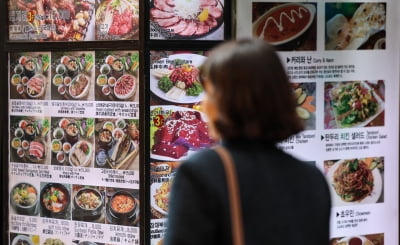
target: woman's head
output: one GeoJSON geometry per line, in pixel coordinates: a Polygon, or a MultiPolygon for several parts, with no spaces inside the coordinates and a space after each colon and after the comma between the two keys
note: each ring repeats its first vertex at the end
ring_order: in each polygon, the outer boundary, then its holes
{"type": "Polygon", "coordinates": [[[246,39],[226,42],[214,48],[203,65],[201,71],[201,79],[204,84],[207,94],[204,104],[204,108],[210,120],[210,127],[213,134],[225,139],[246,138],[259,139],[273,143],[281,141],[303,129],[302,123],[296,115],[294,96],[285,71],[275,50],[272,46],[263,41],[246,39]]]}

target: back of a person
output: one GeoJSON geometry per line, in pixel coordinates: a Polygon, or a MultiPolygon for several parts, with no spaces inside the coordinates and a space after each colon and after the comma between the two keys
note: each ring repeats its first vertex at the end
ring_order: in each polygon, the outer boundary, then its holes
{"type": "Polygon", "coordinates": [[[230,149],[235,159],[240,186],[246,241],[250,244],[259,244],[259,241],[265,241],[261,244],[303,244],[312,245],[328,244],[329,230],[325,229],[329,226],[330,200],[329,190],[321,172],[309,163],[301,162],[274,148],[264,149],[261,145],[248,145],[230,149]]]}
{"type": "MultiPolygon", "coordinates": [[[[320,170],[310,164],[303,163],[276,148],[276,144],[302,131],[305,127],[296,112],[297,103],[293,94],[293,89],[275,48],[263,41],[246,39],[223,43],[212,50],[200,71],[200,78],[206,93],[201,106],[208,118],[208,131],[212,138],[223,145],[231,155],[235,163],[240,188],[245,240],[247,245],[325,245],[329,244],[330,195],[326,180],[320,170]]],[[[170,197],[168,229],[165,238],[165,245],[227,245],[232,244],[231,223],[225,173],[221,160],[215,150],[207,149],[193,155],[182,163],[176,174],[170,197]]]]}

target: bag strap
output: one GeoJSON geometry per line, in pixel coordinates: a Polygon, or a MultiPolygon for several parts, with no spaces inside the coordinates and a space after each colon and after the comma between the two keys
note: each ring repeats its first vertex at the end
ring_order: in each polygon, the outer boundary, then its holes
{"type": "Polygon", "coordinates": [[[233,160],[230,154],[225,147],[221,146],[216,146],[215,150],[221,158],[224,168],[226,176],[230,207],[231,223],[232,234],[233,244],[236,245],[244,245],[244,234],[242,216],[240,195],[237,176],[236,171],[233,160]]]}

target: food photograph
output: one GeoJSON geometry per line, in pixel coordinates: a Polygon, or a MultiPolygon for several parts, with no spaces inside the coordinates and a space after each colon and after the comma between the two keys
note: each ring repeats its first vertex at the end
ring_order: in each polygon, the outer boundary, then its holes
{"type": "Polygon", "coordinates": [[[329,245],[384,245],[384,235],[383,233],[380,233],[376,234],[358,235],[335,238],[331,239],[329,245]]]}
{"type": "Polygon", "coordinates": [[[10,161],[13,162],[50,164],[50,156],[48,146],[50,142],[50,138],[49,134],[50,128],[50,118],[44,117],[10,116],[10,140],[11,138],[10,147],[11,145],[10,154],[10,161]]]}
{"type": "Polygon", "coordinates": [[[93,167],[93,162],[95,122],[95,118],[66,118],[52,117],[51,136],[51,150],[52,154],[51,161],[51,165],[60,165],[78,167],[93,167]]]}
{"type": "Polygon", "coordinates": [[[304,123],[306,130],[315,130],[316,126],[316,115],[315,117],[316,111],[316,83],[292,83],[292,87],[294,91],[295,96],[297,105],[296,110],[298,117],[302,119],[304,123]]]}
{"type": "Polygon", "coordinates": [[[166,51],[151,51],[151,58],[150,81],[150,89],[152,93],[152,104],[187,104],[200,103],[204,96],[204,89],[199,80],[199,70],[206,58],[201,51],[200,54],[184,52],[175,53],[166,51]]]}
{"type": "Polygon", "coordinates": [[[325,50],[355,50],[378,49],[386,49],[386,3],[382,2],[367,2],[365,3],[351,2],[345,3],[326,3],[325,8],[326,27],[325,30],[325,50]]]}
{"type": "Polygon", "coordinates": [[[150,39],[188,39],[211,40],[224,40],[224,0],[150,0],[150,39]]]}
{"type": "Polygon", "coordinates": [[[180,162],[172,162],[154,161],[150,163],[150,199],[151,213],[152,219],[157,219],[166,218],[168,213],[168,206],[169,196],[171,185],[177,169],[179,166],[180,162]]]}
{"type": "Polygon", "coordinates": [[[384,157],[368,157],[366,158],[359,158],[339,160],[333,160],[323,161],[327,179],[331,189],[332,200],[333,206],[341,206],[362,204],[379,203],[384,201],[383,189],[384,157]]]}
{"type": "Polygon", "coordinates": [[[138,102],[139,100],[139,79],[138,73],[139,63],[139,55],[138,51],[98,51],[96,54],[96,64],[95,75],[96,79],[95,92],[95,99],[98,101],[125,101],[138,102]]]}
{"type": "Polygon", "coordinates": [[[67,220],[71,219],[71,186],[67,184],[55,183],[51,183],[41,182],[40,201],[40,216],[43,217],[61,219],[67,219],[67,220]]]}
{"type": "Polygon", "coordinates": [[[381,79],[376,81],[357,81],[335,82],[325,82],[325,108],[324,123],[325,129],[340,128],[365,127],[380,126],[384,126],[384,107],[385,83],[381,79]]]}
{"type": "Polygon", "coordinates": [[[150,111],[150,147],[151,151],[150,158],[163,161],[180,161],[185,159],[197,151],[204,148],[212,146],[214,143],[209,134],[208,131],[207,119],[203,113],[197,110],[190,108],[175,106],[151,106],[150,111]]]}
{"type": "Polygon", "coordinates": [[[30,0],[21,0],[19,1],[9,1],[10,11],[12,16],[10,25],[24,25],[30,27],[17,31],[10,31],[10,40],[21,40],[26,41],[30,40],[35,41],[94,41],[94,25],[95,19],[93,18],[94,10],[94,0],[40,0],[33,2],[30,0]],[[28,18],[22,20],[16,17],[19,13],[28,16],[36,15],[31,22],[28,18]],[[49,28],[48,26],[51,26],[55,28],[49,28]]]}
{"type": "Polygon", "coordinates": [[[67,239],[63,238],[63,239],[52,237],[41,237],[42,243],[40,244],[45,245],[67,245],[71,243],[67,242],[67,239]]]}
{"type": "Polygon", "coordinates": [[[19,182],[12,187],[10,193],[10,204],[12,208],[11,210],[16,214],[33,216],[38,215],[39,209],[39,197],[38,188],[32,184],[24,182],[19,182]]]}
{"type": "Polygon", "coordinates": [[[72,186],[73,191],[72,196],[72,220],[100,223],[105,223],[105,187],[104,187],[77,185],[72,186]]]}
{"type": "Polygon", "coordinates": [[[11,87],[10,88],[10,99],[22,99],[43,100],[50,99],[50,61],[50,52],[24,52],[22,53],[10,53],[10,62],[9,71],[11,87]]]}
{"type": "Polygon", "coordinates": [[[139,0],[96,0],[96,40],[127,40],[138,39],[139,35],[139,0]]]}
{"type": "Polygon", "coordinates": [[[316,3],[280,3],[252,2],[252,33],[253,37],[265,40],[276,47],[280,51],[295,51],[316,50],[317,17],[317,8],[316,3]]]}
{"type": "Polygon", "coordinates": [[[77,51],[75,52],[52,52],[52,61],[51,96],[53,100],[94,100],[94,68],[95,56],[93,51],[77,51]]]}
{"type": "Polygon", "coordinates": [[[40,239],[41,238],[37,235],[34,235],[18,233],[10,233],[10,244],[13,245],[39,245],[40,239]]]}
{"type": "Polygon", "coordinates": [[[140,218],[139,213],[140,209],[139,202],[139,190],[120,188],[106,187],[106,224],[111,224],[129,226],[138,226],[140,218]]]}
{"type": "Polygon", "coordinates": [[[120,169],[139,170],[139,159],[138,155],[139,149],[139,120],[135,119],[106,119],[96,118],[95,127],[95,167],[101,168],[120,169]]]}

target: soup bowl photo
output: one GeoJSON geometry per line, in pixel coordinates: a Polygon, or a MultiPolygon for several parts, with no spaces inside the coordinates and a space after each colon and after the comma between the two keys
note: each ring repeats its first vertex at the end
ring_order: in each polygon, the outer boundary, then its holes
{"type": "Polygon", "coordinates": [[[68,189],[64,185],[57,183],[47,183],[42,189],[40,195],[40,202],[42,213],[45,217],[49,217],[60,218],[65,216],[68,210],[70,203],[70,194],[68,189]]]}
{"type": "Polygon", "coordinates": [[[37,210],[38,198],[38,193],[36,188],[32,185],[28,183],[19,183],[14,186],[11,190],[10,197],[10,202],[12,207],[17,214],[28,215],[34,215],[37,210]]]}

